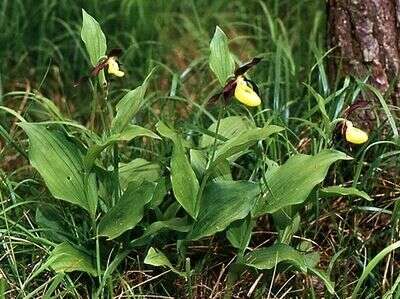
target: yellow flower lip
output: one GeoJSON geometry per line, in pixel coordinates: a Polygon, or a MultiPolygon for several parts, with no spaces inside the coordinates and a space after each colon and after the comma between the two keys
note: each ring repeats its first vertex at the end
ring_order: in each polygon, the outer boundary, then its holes
{"type": "Polygon", "coordinates": [[[238,76],[236,80],[236,85],[234,93],[235,98],[240,102],[247,106],[254,107],[258,106],[261,104],[261,100],[257,93],[253,90],[253,88],[248,85],[244,79],[243,76],[238,76]]]}
{"type": "Polygon", "coordinates": [[[118,77],[122,77],[126,74],[124,72],[119,69],[119,66],[115,56],[111,56],[113,57],[109,57],[108,60],[107,64],[108,66],[108,73],[114,75],[118,77]]]}
{"type": "Polygon", "coordinates": [[[351,121],[346,121],[346,126],[345,137],[347,141],[353,144],[362,144],[368,141],[368,134],[362,130],[354,127],[351,121]]]}

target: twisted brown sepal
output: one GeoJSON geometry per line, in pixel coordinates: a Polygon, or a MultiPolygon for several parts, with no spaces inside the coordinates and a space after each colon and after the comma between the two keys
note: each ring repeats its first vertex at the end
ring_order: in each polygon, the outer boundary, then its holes
{"type": "Polygon", "coordinates": [[[360,108],[364,108],[368,106],[369,103],[366,100],[360,99],[356,101],[348,107],[347,107],[343,113],[343,114],[345,117],[346,118],[350,115],[356,110],[360,108]]]}
{"type": "MultiPolygon", "coordinates": [[[[223,97],[224,104],[227,105],[232,97],[234,93],[237,83],[236,84],[237,77],[244,75],[248,70],[259,63],[259,62],[263,59],[259,57],[255,57],[249,62],[236,69],[234,73],[234,77],[229,80],[226,84],[221,92],[214,95],[208,100],[208,104],[206,105],[212,105],[216,104],[221,97],[223,97]]],[[[256,84],[252,81],[244,77],[245,81],[252,86],[253,90],[260,96],[259,90],[256,84]]]]}
{"type": "Polygon", "coordinates": [[[85,82],[91,77],[97,77],[101,70],[102,70],[106,68],[108,64],[108,60],[112,57],[118,57],[122,55],[123,51],[123,50],[119,48],[115,48],[110,50],[110,51],[107,55],[107,57],[101,59],[96,66],[93,67],[90,71],[89,75],[84,76],[79,79],[80,80],[75,81],[73,86],[76,87],[85,82]]]}
{"type": "Polygon", "coordinates": [[[236,69],[234,73],[235,77],[237,77],[246,73],[248,70],[256,65],[260,62],[261,62],[262,58],[258,57],[255,57],[249,62],[236,69]]]}
{"type": "Polygon", "coordinates": [[[236,87],[236,78],[234,78],[229,80],[223,89],[222,92],[216,94],[211,97],[208,102],[208,105],[213,105],[217,103],[221,97],[223,98],[223,102],[226,106],[229,102],[229,101],[233,95],[236,87]]]}

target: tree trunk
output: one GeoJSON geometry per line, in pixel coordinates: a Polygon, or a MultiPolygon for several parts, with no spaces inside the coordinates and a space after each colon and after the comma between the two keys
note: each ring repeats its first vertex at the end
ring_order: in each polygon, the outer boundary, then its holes
{"type": "Polygon", "coordinates": [[[369,75],[369,82],[383,93],[390,93],[391,103],[397,106],[400,104],[400,86],[399,82],[400,66],[400,0],[328,0],[328,38],[329,48],[334,48],[330,62],[330,73],[335,76],[343,77],[349,75],[362,79],[369,75]]]}

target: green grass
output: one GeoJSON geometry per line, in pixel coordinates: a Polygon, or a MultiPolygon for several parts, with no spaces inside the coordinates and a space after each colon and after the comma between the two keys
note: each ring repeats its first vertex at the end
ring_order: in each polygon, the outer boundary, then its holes
{"type": "MultiPolygon", "coordinates": [[[[236,103],[225,108],[224,117],[242,115],[258,128],[270,123],[286,128],[277,137],[258,144],[231,165],[233,179],[261,181],[272,160],[281,165],[296,153],[314,154],[333,147],[352,156],[354,160],[337,163],[331,167],[323,184],[353,186],[368,193],[375,201],[369,202],[357,197],[326,197],[316,187],[302,206],[292,206],[290,213],[299,208],[300,218],[298,228],[284,232],[294,248],[310,247],[321,254],[319,265],[335,283],[335,295],[330,295],[317,278],[281,264],[270,270],[241,269],[232,259],[238,254],[222,233],[193,242],[184,241],[184,234],[171,231],[157,236],[144,246],[131,249],[127,244],[140,235],[140,230],[124,235],[117,241],[106,242],[95,234],[83,210],[52,197],[38,172],[31,167],[27,158],[28,140],[24,132],[16,125],[17,119],[4,110],[0,111],[0,203],[0,299],[5,288],[5,298],[88,298],[97,295],[105,297],[154,298],[221,298],[230,287],[235,298],[244,298],[249,292],[259,298],[322,298],[344,298],[358,294],[359,298],[380,298],[393,292],[393,298],[399,298],[399,252],[393,249],[399,238],[399,145],[394,138],[399,121],[397,107],[384,105],[384,98],[377,94],[373,113],[386,116],[389,121],[379,121],[372,127],[369,143],[358,147],[350,147],[344,142],[332,143],[332,121],[361,94],[369,93],[369,87],[353,78],[335,82],[328,75],[327,65],[325,1],[235,1],[220,0],[156,1],[136,0],[108,1],[4,0],[0,5],[0,104],[15,110],[28,121],[75,121],[101,135],[105,131],[101,118],[108,120],[107,107],[88,83],[73,89],[73,82],[90,70],[88,54],[80,38],[82,7],[98,20],[107,38],[108,48],[121,47],[125,52],[120,59],[127,76],[112,81],[107,100],[112,108],[125,92],[140,85],[152,68],[157,67],[151,79],[144,106],[135,118],[138,124],[155,131],[154,125],[160,120],[175,128],[193,148],[200,149],[200,138],[218,118],[220,107],[206,105],[207,100],[220,88],[208,65],[209,43],[217,24],[230,38],[230,48],[238,65],[262,54],[265,60],[249,73],[261,89],[263,108],[250,110],[236,103]],[[43,265],[61,236],[47,231],[42,221],[60,221],[64,222],[72,239],[79,245],[93,250],[96,262],[112,273],[94,277],[81,272],[56,273],[43,265]],[[150,246],[163,250],[173,265],[186,274],[187,280],[166,268],[158,268],[142,263],[150,246]],[[38,208],[57,208],[56,219],[38,219],[38,208]],[[50,100],[61,111],[58,115],[46,99],[50,100]],[[240,280],[233,279],[238,272],[240,280]]],[[[167,140],[136,139],[103,152],[99,166],[110,167],[120,160],[125,163],[140,157],[161,165],[162,175],[169,175],[172,143],[167,140]]],[[[278,238],[275,217],[262,216],[254,227],[249,249],[272,245],[278,238]]],[[[140,228],[169,215],[182,217],[188,213],[179,208],[171,191],[161,203],[159,211],[145,214],[140,228]]],[[[82,148],[92,141],[75,122],[75,126],[51,125],[68,134],[69,141],[82,148]]],[[[105,188],[117,202],[115,182],[110,181],[105,188]]]]}

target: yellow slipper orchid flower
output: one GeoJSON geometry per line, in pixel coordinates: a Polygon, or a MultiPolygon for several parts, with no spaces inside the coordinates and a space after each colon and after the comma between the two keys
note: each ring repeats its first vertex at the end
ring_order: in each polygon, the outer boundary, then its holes
{"type": "Polygon", "coordinates": [[[261,105],[261,99],[259,95],[259,91],[257,85],[249,79],[245,77],[245,73],[251,68],[258,64],[262,59],[259,57],[255,57],[249,62],[241,66],[235,70],[234,75],[225,85],[222,91],[214,95],[209,99],[209,103],[213,103],[217,101],[221,98],[223,98],[225,105],[234,97],[240,102],[247,106],[251,107],[255,107],[261,105]]]}
{"type": "Polygon", "coordinates": [[[368,134],[362,130],[354,127],[351,121],[346,121],[346,124],[345,137],[347,141],[353,144],[361,144],[365,143],[368,139],[368,134]]]}
{"type": "Polygon", "coordinates": [[[254,107],[258,106],[261,104],[261,100],[257,93],[253,90],[253,89],[245,80],[243,76],[239,76],[236,80],[236,85],[234,95],[236,99],[242,103],[247,106],[254,107]]]}
{"type": "Polygon", "coordinates": [[[115,56],[111,57],[109,57],[108,60],[107,65],[108,63],[108,73],[114,75],[118,77],[123,77],[125,73],[119,69],[119,66],[115,56]]]}
{"type": "Polygon", "coordinates": [[[122,77],[126,74],[125,73],[119,69],[119,65],[117,60],[120,55],[122,54],[122,50],[118,48],[116,48],[111,50],[108,54],[99,61],[98,64],[93,67],[88,75],[82,77],[77,81],[74,83],[74,87],[76,87],[82,83],[82,82],[86,81],[91,77],[95,77],[99,75],[100,71],[106,68],[107,68],[109,74],[111,74],[118,77],[122,77]]]}

